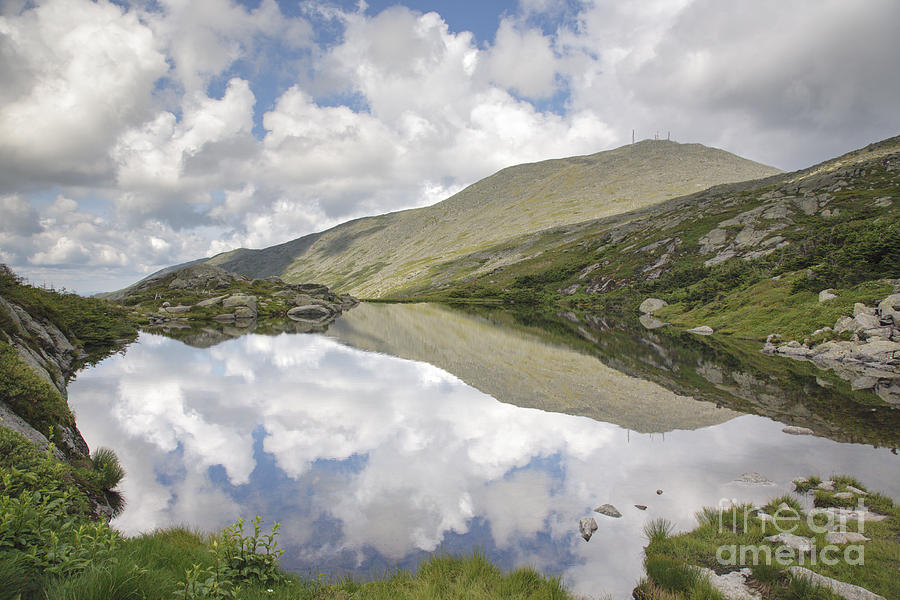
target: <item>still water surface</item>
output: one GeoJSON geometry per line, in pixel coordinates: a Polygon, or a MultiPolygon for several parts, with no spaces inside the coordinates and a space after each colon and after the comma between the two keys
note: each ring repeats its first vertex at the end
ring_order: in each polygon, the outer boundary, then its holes
{"type": "Polygon", "coordinates": [[[129,505],[114,525],[131,534],[177,524],[211,530],[259,513],[282,524],[283,565],[298,572],[377,577],[396,567],[413,567],[433,552],[466,553],[479,548],[504,568],[528,565],[561,577],[574,592],[595,598],[606,592],[625,599],[641,574],[644,522],[662,515],[683,528],[693,527],[695,510],[725,498],[760,502],[789,489],[791,479],[802,474],[850,472],[891,494],[898,495],[898,458],[887,449],[782,433],[783,424],[679,396],[652,383],[619,373],[593,358],[478,319],[441,312],[445,328],[433,324],[400,339],[388,316],[413,323],[423,308],[362,306],[347,313],[325,334],[246,335],[206,348],[195,348],[169,338],[145,333],[126,351],[79,375],[70,387],[70,402],[89,445],[114,447],[128,473],[121,486],[129,505]],[[600,528],[588,544],[578,536],[577,522],[583,516],[596,516],[600,528]],[[735,481],[743,472],[758,471],[774,482],[768,486],[746,486],[735,481]],[[595,514],[593,507],[611,502],[624,514],[620,520],[595,514]],[[450,371],[399,355],[426,358],[450,371]]]}

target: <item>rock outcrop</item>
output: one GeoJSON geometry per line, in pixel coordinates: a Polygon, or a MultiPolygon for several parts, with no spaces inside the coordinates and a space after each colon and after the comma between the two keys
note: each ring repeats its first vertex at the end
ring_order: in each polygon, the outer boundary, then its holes
{"type": "MultiPolygon", "coordinates": [[[[895,293],[883,299],[874,307],[868,307],[859,302],[854,305],[853,316],[841,316],[832,328],[825,328],[814,333],[813,337],[832,331],[834,335],[849,335],[849,339],[830,339],[817,344],[801,343],[796,340],[778,344],[776,337],[770,336],[763,348],[763,352],[811,362],[824,369],[831,369],[842,378],[851,382],[852,389],[872,389],[885,401],[892,404],[900,404],[900,293],[895,293]]],[[[900,288],[900,282],[894,282],[895,287],[900,288]]]]}
{"type": "Polygon", "coordinates": [[[258,319],[286,319],[313,327],[327,325],[344,311],[356,305],[359,301],[348,295],[336,294],[323,285],[313,283],[289,284],[277,277],[252,280],[211,265],[200,264],[169,272],[129,288],[118,300],[126,304],[132,303],[136,312],[146,315],[149,324],[170,331],[215,323],[231,325],[246,332],[255,330],[258,319]]]}
{"type": "MultiPolygon", "coordinates": [[[[17,304],[0,297],[0,312],[4,313],[11,325],[8,330],[0,330],[0,339],[15,349],[20,359],[41,378],[53,385],[63,398],[67,399],[66,385],[85,354],[79,349],[48,319],[34,316],[17,304]]],[[[0,426],[14,429],[39,446],[46,448],[48,443],[46,436],[35,429],[23,419],[5,418],[13,412],[0,398],[0,426]]],[[[77,427],[58,425],[59,438],[54,442],[67,454],[73,456],[89,456],[89,449],[77,427]]]]}

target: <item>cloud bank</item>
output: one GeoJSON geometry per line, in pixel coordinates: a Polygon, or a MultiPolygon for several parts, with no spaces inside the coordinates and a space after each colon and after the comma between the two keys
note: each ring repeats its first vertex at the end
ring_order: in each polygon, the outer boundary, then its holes
{"type": "Polygon", "coordinates": [[[717,146],[783,168],[798,168],[898,132],[900,73],[893,66],[900,44],[891,26],[900,21],[900,5],[890,0],[873,0],[861,6],[836,0],[821,2],[575,2],[563,5],[532,0],[506,6],[491,39],[479,39],[463,28],[452,29],[440,14],[393,6],[383,9],[347,2],[304,2],[301,9],[267,0],[247,6],[231,0],[108,1],[48,0],[34,2],[6,1],[0,7],[0,183],[0,258],[27,276],[90,291],[119,287],[159,267],[241,246],[262,248],[357,217],[430,204],[510,164],[595,152],[629,142],[632,128],[641,138],[671,131],[675,139],[717,146]]]}

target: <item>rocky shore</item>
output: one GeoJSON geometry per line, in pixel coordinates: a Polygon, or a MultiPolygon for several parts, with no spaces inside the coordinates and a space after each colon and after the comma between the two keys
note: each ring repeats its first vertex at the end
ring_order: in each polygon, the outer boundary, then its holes
{"type": "MultiPolygon", "coordinates": [[[[34,316],[21,306],[0,296],[0,309],[13,324],[6,330],[0,330],[0,339],[11,346],[16,352],[20,360],[42,379],[49,383],[67,400],[66,384],[85,357],[85,352],[48,319],[34,316]]],[[[60,439],[54,440],[54,453],[62,460],[66,455],[87,457],[90,453],[88,447],[77,427],[58,424],[56,429],[60,439]]],[[[50,448],[50,442],[44,434],[33,427],[24,419],[15,414],[4,401],[0,398],[0,419],[2,426],[20,433],[43,450],[50,448]]]]}
{"type": "Polygon", "coordinates": [[[145,281],[141,286],[127,290],[115,300],[130,307],[148,325],[167,329],[184,329],[199,325],[215,325],[236,328],[244,332],[255,329],[259,320],[268,319],[287,320],[295,324],[291,331],[311,331],[326,325],[357,304],[358,300],[349,295],[333,293],[327,286],[311,283],[295,284],[287,283],[277,277],[254,279],[228,272],[214,266],[201,264],[189,266],[159,278],[145,281]]]}
{"type": "MultiPolygon", "coordinates": [[[[853,309],[853,315],[841,316],[832,327],[827,327],[812,333],[810,337],[801,342],[795,340],[784,342],[776,335],[769,336],[763,349],[764,353],[809,361],[823,369],[831,369],[843,379],[850,381],[853,389],[871,389],[889,404],[900,404],[900,282],[895,282],[895,292],[871,307],[857,302],[853,309]]],[[[826,302],[834,298],[833,290],[823,290],[820,296],[820,302],[826,302]]]]}

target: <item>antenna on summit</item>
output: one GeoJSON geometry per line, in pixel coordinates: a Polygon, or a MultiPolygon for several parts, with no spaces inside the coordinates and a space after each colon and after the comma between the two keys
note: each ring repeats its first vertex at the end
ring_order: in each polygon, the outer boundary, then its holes
{"type": "Polygon", "coordinates": [[[632,144],[636,143],[635,142],[635,131],[633,128],[632,133],[632,144]]]}

